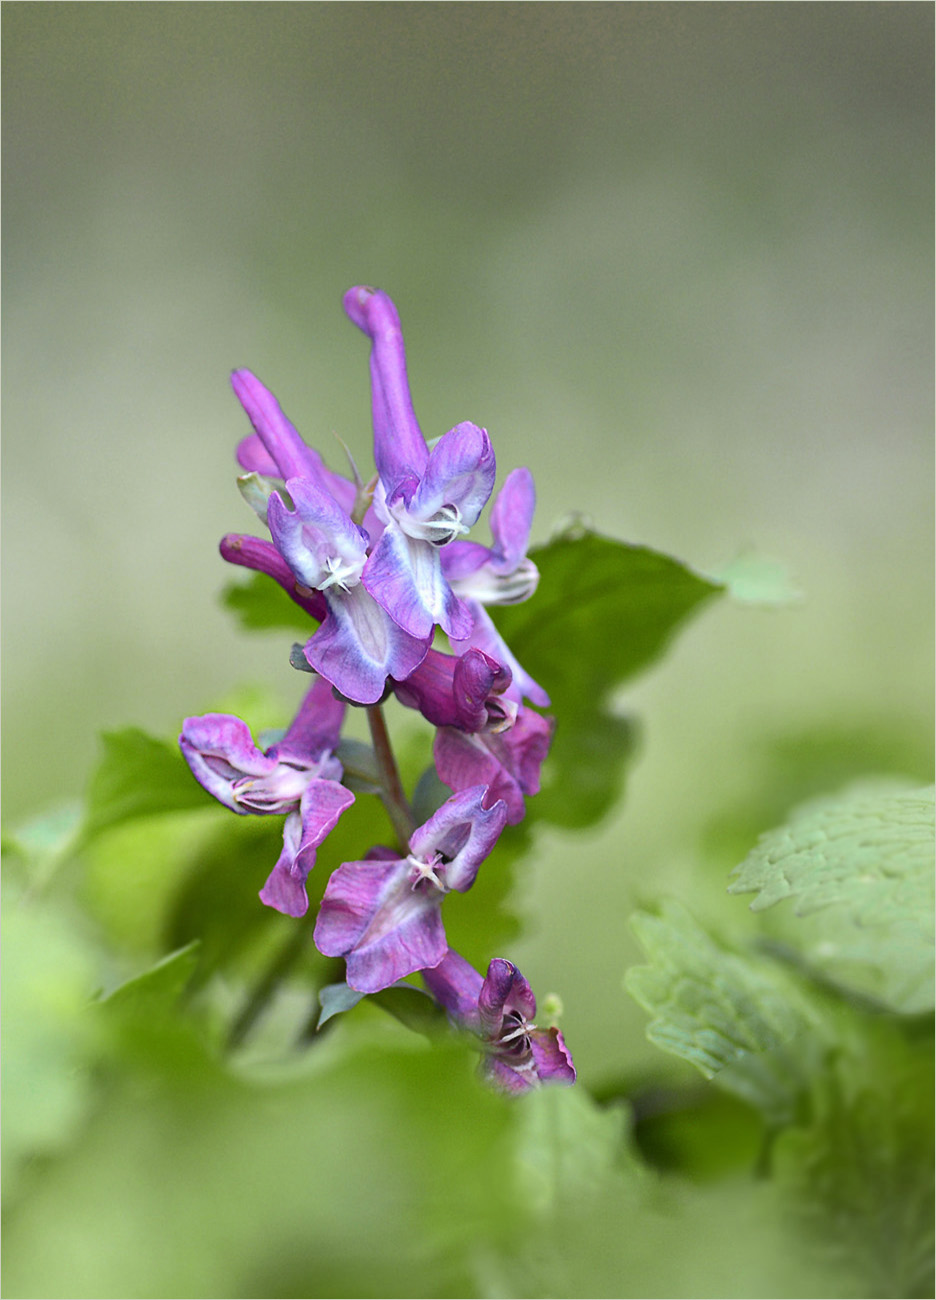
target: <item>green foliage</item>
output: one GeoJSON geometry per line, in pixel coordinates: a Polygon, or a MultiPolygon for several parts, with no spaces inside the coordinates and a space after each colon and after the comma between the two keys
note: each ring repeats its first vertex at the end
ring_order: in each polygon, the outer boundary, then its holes
{"type": "Polygon", "coordinates": [[[680,905],[665,907],[661,916],[638,912],[630,922],[653,964],[629,969],[625,987],[652,1015],[646,1036],[659,1047],[692,1063],[707,1077],[717,1076],[720,1084],[758,1107],[774,1124],[789,1120],[804,1082],[799,1064],[800,1045],[792,1041],[803,1034],[809,1022],[808,1012],[790,980],[772,964],[751,953],[735,953],[708,935],[680,905]]]}
{"type": "Polygon", "coordinates": [[[645,547],[628,545],[577,527],[530,551],[540,571],[540,584],[532,601],[495,611],[498,626],[522,666],[550,692],[557,728],[550,757],[544,768],[544,788],[537,801],[537,816],[563,826],[582,827],[599,819],[620,793],[625,765],[634,752],[634,725],[615,711],[613,695],[619,687],[652,664],[664,651],[681,623],[722,590],[720,585],[697,574],[670,557],[645,547]]]}
{"type": "Polygon", "coordinates": [[[90,784],[82,836],[86,840],[123,822],[156,813],[174,812],[204,806],[204,792],[193,779],[176,746],[149,736],[138,728],[128,728],[102,735],[104,754],[90,784]]]}
{"type": "Polygon", "coordinates": [[[756,848],[736,870],[731,893],[758,893],[750,908],[759,912],[789,897],[795,917],[813,920],[803,927],[788,923],[782,930],[809,966],[862,993],[874,995],[896,1011],[915,1013],[933,1009],[934,894],[933,883],[934,825],[933,789],[895,789],[892,783],[859,785],[834,798],[810,802],[796,810],[786,825],[762,836],[756,848]],[[828,915],[812,916],[823,909],[828,915]]]}
{"type": "Polygon", "coordinates": [[[232,612],[246,630],[260,631],[285,629],[306,639],[311,635],[315,625],[306,612],[299,607],[275,581],[263,573],[252,572],[246,581],[231,582],[223,590],[221,599],[224,606],[232,612]]]}

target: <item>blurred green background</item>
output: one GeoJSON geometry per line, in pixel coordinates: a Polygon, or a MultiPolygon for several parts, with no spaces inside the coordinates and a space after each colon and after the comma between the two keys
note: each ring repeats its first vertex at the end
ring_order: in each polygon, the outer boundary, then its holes
{"type": "Polygon", "coordinates": [[[566,1032],[586,1081],[631,1068],[643,1052],[644,1015],[619,988],[636,949],[625,927],[633,902],[676,891],[703,910],[719,906],[725,870],[796,798],[878,768],[926,778],[932,701],[931,6],[920,4],[5,4],[4,9],[5,242],[5,789],[8,820],[81,791],[101,728],[133,722],[168,735],[236,684],[259,680],[297,699],[283,636],[245,637],[213,599],[228,575],[214,548],[222,532],[253,528],[234,485],[233,446],[248,427],[227,385],[229,369],[247,364],[271,386],[300,430],[340,468],[339,436],[369,464],[366,343],[341,314],[341,293],[353,283],[377,283],[396,298],[406,332],[415,405],[428,437],[468,418],[489,428],[502,470],[528,463],[539,485],[538,540],[570,511],[583,511],[600,531],[667,550],[706,570],[748,548],[786,563],[805,599],[783,611],[714,607],[623,703],[642,718],[643,745],[624,810],[588,836],[543,835],[535,871],[525,867],[517,897],[528,930],[513,955],[537,988],[562,992],[566,1032]]]}

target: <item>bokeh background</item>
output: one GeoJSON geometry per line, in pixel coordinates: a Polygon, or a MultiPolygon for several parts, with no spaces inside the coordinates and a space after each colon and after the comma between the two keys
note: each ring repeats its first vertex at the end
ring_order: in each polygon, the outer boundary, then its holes
{"type": "Polygon", "coordinates": [[[785,564],[803,599],[783,609],[711,608],[621,704],[641,718],[642,746],[623,809],[586,837],[545,833],[516,893],[527,931],[513,955],[537,988],[560,990],[577,1062],[590,1082],[640,1063],[644,1015],[621,991],[621,972],[636,955],[625,921],[636,901],[676,892],[704,911],[721,905],[725,869],[798,798],[881,768],[927,778],[932,710],[931,7],[927,4],[4,4],[5,323],[4,332],[5,797],[9,821],[81,792],[101,729],[133,722],[165,735],[238,684],[258,680],[297,698],[281,636],[246,637],[213,599],[229,575],[214,549],[221,533],[253,527],[234,485],[233,445],[248,427],[226,383],[231,367],[249,365],[273,388],[298,427],[340,467],[338,435],[369,464],[366,342],[343,318],[340,295],[353,283],[376,283],[395,296],[405,326],[416,407],[428,437],[469,418],[490,429],[502,469],[528,463],[539,485],[538,540],[572,510],[608,534],[661,548],[708,572],[747,549],[785,564]]]}

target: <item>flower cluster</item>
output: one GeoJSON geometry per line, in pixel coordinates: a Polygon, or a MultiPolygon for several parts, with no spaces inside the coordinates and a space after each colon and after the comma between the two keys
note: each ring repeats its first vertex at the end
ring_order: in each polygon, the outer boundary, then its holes
{"type": "Polygon", "coordinates": [[[524,601],[536,590],[538,571],[526,554],[535,503],[532,475],[524,467],[508,473],[490,511],[491,547],[466,539],[495,488],[495,456],[486,430],[464,421],[427,446],[415,417],[409,390],[402,334],[395,306],[385,292],[358,286],[344,295],[345,312],[371,341],[370,369],[376,475],[367,483],[332,472],[290,423],[271,392],[247,369],[233,372],[232,386],[254,429],[237,448],[242,493],[268,529],[270,539],[230,534],[220,544],[224,559],[271,576],[317,625],[291,661],[314,676],[299,711],[280,741],[261,751],[239,718],[214,713],[185,720],[179,744],[195,778],[217,799],[238,814],[285,815],[283,851],[259,894],[264,903],[298,919],[309,909],[305,885],[319,846],[354,800],[337,754],[347,704],[367,707],[372,720],[389,694],[436,727],[433,754],[436,772],[453,793],[422,826],[415,826],[388,751],[380,755],[386,778],[381,793],[401,836],[396,847],[377,845],[358,861],[341,863],[327,883],[313,935],[324,955],[345,958],[349,987],[371,994],[419,971],[431,995],[485,1044],[485,1073],[502,1087],[520,1091],[542,1080],[574,1081],[575,1071],[558,1032],[535,1029],[533,992],[513,965],[496,958],[483,979],[447,945],[441,912],[446,893],[468,891],[506,824],[522,821],[550,744],[552,721],[533,709],[549,705],[547,694],[517,662],[486,611],[486,606],[524,601]],[[437,632],[445,633],[452,653],[434,648],[437,632]]]}

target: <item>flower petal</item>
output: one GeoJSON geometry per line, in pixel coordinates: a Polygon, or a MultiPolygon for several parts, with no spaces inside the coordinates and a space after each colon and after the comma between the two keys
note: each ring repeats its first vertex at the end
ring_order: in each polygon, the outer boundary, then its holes
{"type": "Polygon", "coordinates": [[[463,422],[442,436],[432,449],[418,487],[408,507],[408,512],[415,520],[424,521],[434,516],[445,506],[455,507],[462,523],[469,528],[476,522],[492,491],[496,476],[495,456],[487,432],[470,422],[463,422]]]}
{"type": "Polygon", "coordinates": [[[552,1082],[570,1085],[576,1081],[576,1071],[571,1055],[566,1046],[561,1032],[556,1027],[548,1030],[535,1030],[530,1035],[531,1050],[539,1079],[543,1082],[552,1082]]]}
{"type": "Polygon", "coordinates": [[[437,852],[449,860],[444,864],[444,882],[447,889],[465,892],[473,883],[480,864],[492,850],[506,823],[507,809],[503,802],[495,802],[489,807],[484,807],[484,801],[489,792],[483,785],[461,791],[446,801],[428,821],[414,832],[410,839],[410,847],[414,856],[428,861],[437,852]]]}
{"type": "Polygon", "coordinates": [[[293,917],[303,916],[309,908],[305,883],[315,862],[316,850],[336,824],[342,812],[354,802],[354,794],[333,780],[312,779],[302,799],[299,812],[290,814],[284,827],[284,850],[260,893],[261,902],[293,917]]]}
{"type": "Polygon", "coordinates": [[[323,596],[315,591],[302,595],[297,590],[296,579],[286,562],[271,542],[247,535],[229,534],[222,538],[219,548],[221,555],[226,561],[255,571],[264,572],[280,585],[292,599],[314,619],[321,621],[327,616],[327,606],[323,596]]]}
{"type": "Polygon", "coordinates": [[[480,1023],[478,1013],[478,999],[483,982],[481,975],[460,954],[449,948],[442,961],[433,968],[422,971],[423,981],[436,1000],[456,1022],[475,1032],[480,1032],[480,1023]]]}
{"type": "Polygon", "coordinates": [[[326,888],[313,935],[316,945],[325,956],[345,956],[348,986],[365,993],[377,992],[407,975],[436,964],[445,956],[446,946],[440,911],[442,894],[426,880],[413,887],[410,880],[411,868],[406,860],[384,861],[368,860],[343,864],[333,873],[326,888]]]}
{"type": "Polygon", "coordinates": [[[492,552],[491,567],[499,574],[511,574],[526,557],[536,500],[535,486],[531,472],[526,467],[519,467],[509,473],[496,498],[490,515],[490,525],[495,545],[492,552]]]}
{"type": "Polygon", "coordinates": [[[324,592],[329,615],[303,648],[308,664],[349,700],[364,704],[374,704],[385,692],[387,677],[406,678],[421,662],[429,648],[429,639],[417,640],[399,627],[360,583],[346,592],[334,589],[324,592]]]}
{"type": "Polygon", "coordinates": [[[362,582],[373,597],[409,635],[422,639],[431,636],[437,622],[451,637],[467,637],[471,634],[472,621],[470,608],[456,596],[443,576],[438,549],[428,542],[408,537],[395,520],[391,520],[375,545],[363,571],[362,582]]]}
{"type": "Polygon", "coordinates": [[[295,508],[290,510],[278,492],[271,493],[268,508],[268,522],[274,543],[299,582],[312,589],[330,588],[334,585],[349,587],[358,583],[365,562],[368,537],[330,493],[308,478],[290,478],[285,485],[295,508]]]}
{"type": "Polygon", "coordinates": [[[483,606],[473,600],[468,603],[473,616],[473,626],[466,636],[451,637],[453,650],[461,655],[471,648],[479,649],[496,661],[510,668],[512,675],[512,684],[505,694],[520,703],[524,697],[539,707],[548,707],[550,700],[546,692],[521,666],[499,633],[483,606]]]}
{"type": "Polygon", "coordinates": [[[247,777],[263,778],[275,771],[278,765],[276,759],[266,756],[256,746],[246,723],[231,715],[211,713],[202,716],[185,719],[179,741],[180,748],[196,780],[221,803],[240,814],[250,811],[237,803],[233,787],[235,782],[247,777]]]}
{"type": "Polygon", "coordinates": [[[508,1011],[517,1011],[525,1021],[534,1019],[536,1012],[536,1001],[528,982],[513,963],[501,958],[495,958],[490,963],[479,994],[478,1011],[483,1037],[495,1042],[500,1035],[504,1016],[508,1011]]]}
{"type": "Polygon", "coordinates": [[[247,368],[233,371],[231,380],[235,393],[248,416],[267,455],[263,458],[248,439],[238,447],[238,462],[245,468],[270,476],[277,476],[283,478],[304,477],[312,480],[335,497],[350,512],[356,495],[356,485],[327,469],[319,453],[307,445],[283,412],[274,395],[247,368]]]}
{"type": "Polygon", "coordinates": [[[380,476],[388,490],[392,490],[404,475],[414,475],[418,478],[426,464],[428,452],[413,409],[406,369],[404,344],[398,313],[387,293],[365,286],[355,286],[344,295],[344,307],[348,317],[373,341],[370,362],[375,460],[380,476]]]}
{"type": "MultiPolygon", "coordinates": [[[[339,744],[346,708],[345,703],[335,697],[331,684],[320,677],[306,693],[296,716],[280,742],[271,751],[277,758],[296,757],[317,761],[324,753],[333,751],[339,744]]],[[[341,779],[340,763],[333,779],[341,779]]],[[[328,775],[320,771],[319,775],[328,775]]]]}

